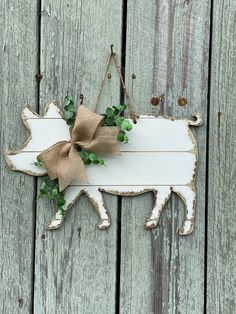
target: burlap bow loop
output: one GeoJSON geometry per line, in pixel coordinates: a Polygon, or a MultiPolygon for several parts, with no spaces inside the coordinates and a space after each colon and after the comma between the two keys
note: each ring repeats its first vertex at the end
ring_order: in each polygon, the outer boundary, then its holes
{"type": "Polygon", "coordinates": [[[116,155],[121,153],[117,144],[117,136],[119,132],[119,127],[102,126],[103,117],[91,111],[81,104],[78,109],[74,126],[71,130],[71,140],[59,142],[55,144],[46,150],[45,150],[38,156],[44,165],[50,178],[53,180],[58,178],[61,192],[75,180],[77,180],[82,183],[88,183],[88,181],[84,164],[79,154],[78,149],[99,154],[107,154],[116,155]]]}

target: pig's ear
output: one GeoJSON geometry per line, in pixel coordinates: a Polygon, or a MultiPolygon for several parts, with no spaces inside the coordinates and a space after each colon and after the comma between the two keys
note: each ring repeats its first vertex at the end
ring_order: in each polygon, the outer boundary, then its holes
{"type": "Polygon", "coordinates": [[[45,108],[44,114],[44,118],[64,118],[63,112],[62,112],[60,108],[55,101],[53,101],[49,103],[45,108]]]}
{"type": "Polygon", "coordinates": [[[22,110],[21,117],[24,124],[24,121],[28,119],[33,119],[41,117],[28,106],[27,106],[22,110]]]}
{"type": "Polygon", "coordinates": [[[54,100],[46,105],[43,116],[41,116],[30,108],[29,106],[26,106],[22,111],[21,117],[24,124],[27,119],[31,119],[50,118],[64,118],[63,112],[62,112],[60,108],[54,100]]]}

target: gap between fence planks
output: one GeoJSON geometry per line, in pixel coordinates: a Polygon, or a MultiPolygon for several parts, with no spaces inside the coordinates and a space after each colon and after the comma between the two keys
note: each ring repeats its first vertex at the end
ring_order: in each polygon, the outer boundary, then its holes
{"type": "Polygon", "coordinates": [[[213,2],[212,19],[213,23],[212,28],[212,47],[210,109],[209,150],[208,207],[207,276],[207,297],[206,312],[210,314],[219,313],[231,314],[235,312],[236,306],[236,237],[236,220],[235,216],[236,202],[236,182],[235,178],[236,170],[236,142],[235,138],[236,130],[236,32],[235,24],[236,14],[236,1],[223,1],[217,0],[213,2]]]}
{"type": "Polygon", "coordinates": [[[37,52],[37,2],[28,0],[15,2],[11,0],[7,1],[3,0],[0,4],[0,41],[1,45],[0,52],[0,97],[1,101],[0,108],[0,132],[1,136],[0,143],[1,148],[0,173],[0,250],[1,254],[0,261],[0,280],[1,284],[0,303],[0,313],[30,313],[32,305],[33,256],[34,240],[34,213],[35,209],[34,196],[35,187],[34,178],[9,171],[4,159],[3,152],[10,148],[17,147],[26,139],[27,133],[19,123],[20,114],[24,104],[30,103],[34,110],[36,107],[36,94],[37,52]]]}
{"type": "Polygon", "coordinates": [[[126,225],[126,219],[127,215],[136,217],[132,220],[133,228],[129,233],[123,226],[122,237],[126,245],[122,247],[121,274],[121,291],[127,291],[127,295],[122,293],[120,303],[120,314],[134,311],[138,313],[139,309],[146,309],[145,313],[193,313],[198,314],[204,312],[204,289],[205,191],[206,128],[207,122],[208,60],[210,12],[210,1],[195,1],[187,2],[162,0],[158,1],[128,0],[127,31],[126,68],[126,81],[136,109],[137,113],[149,113],[153,112],[187,118],[197,111],[204,114],[204,126],[197,130],[193,130],[199,145],[199,166],[197,178],[197,207],[196,228],[193,235],[184,238],[178,236],[177,230],[181,223],[184,215],[182,202],[177,198],[172,199],[164,210],[159,227],[153,231],[151,236],[146,234],[140,227],[139,218],[145,212],[151,208],[150,200],[147,196],[136,199],[123,198],[122,205],[122,226],[126,225]],[[164,104],[153,109],[149,101],[153,95],[159,96],[164,94],[165,99],[164,104]],[[184,107],[178,107],[178,97],[185,97],[189,103],[184,107]]]}
{"type": "MultiPolygon", "coordinates": [[[[116,292],[116,272],[117,196],[107,196],[105,200],[107,207],[111,209],[112,225],[110,229],[104,232],[98,229],[98,218],[87,198],[82,197],[72,209],[66,218],[65,225],[59,230],[53,232],[44,230],[45,225],[51,215],[49,203],[43,202],[38,202],[36,223],[35,290],[34,307],[35,313],[77,313],[84,314],[105,313],[109,314],[115,312],[116,292]]],[[[84,96],[84,104],[92,109],[94,104],[110,50],[111,42],[120,55],[121,22],[122,14],[122,1],[104,1],[95,2],[83,1],[57,2],[51,1],[42,1],[41,30],[41,47],[40,62],[41,72],[43,76],[40,85],[40,113],[42,114],[45,106],[50,100],[57,99],[62,104],[67,92],[75,97],[77,103],[81,92],[84,96]]],[[[119,103],[120,84],[113,64],[111,70],[112,79],[107,81],[102,93],[102,102],[98,107],[98,112],[103,112],[106,105],[119,103]]]]}

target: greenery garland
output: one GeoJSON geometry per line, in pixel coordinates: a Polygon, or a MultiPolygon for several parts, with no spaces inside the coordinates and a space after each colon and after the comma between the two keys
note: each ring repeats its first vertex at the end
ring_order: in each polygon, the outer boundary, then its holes
{"type": "MultiPolygon", "coordinates": [[[[131,123],[122,116],[127,108],[127,104],[119,104],[111,107],[107,107],[104,116],[104,120],[103,125],[110,126],[118,126],[120,130],[117,139],[120,142],[128,143],[129,139],[127,133],[127,132],[131,131],[132,127],[131,123]]],[[[59,188],[58,179],[51,180],[49,176],[46,176],[39,189],[38,198],[46,198],[55,202],[56,209],[61,211],[61,215],[65,215],[65,209],[64,207],[66,202],[62,193],[59,188]]],[[[65,120],[68,125],[73,125],[75,121],[76,116],[76,112],[73,97],[68,95],[65,97],[64,112],[65,120]]],[[[105,161],[94,153],[81,150],[77,153],[79,153],[85,165],[93,164],[106,166],[105,161]]],[[[42,162],[37,158],[34,164],[39,167],[43,167],[42,162]]]]}

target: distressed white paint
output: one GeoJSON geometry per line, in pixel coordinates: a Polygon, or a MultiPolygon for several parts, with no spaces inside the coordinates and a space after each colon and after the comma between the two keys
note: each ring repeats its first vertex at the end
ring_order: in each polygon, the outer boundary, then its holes
{"type": "MultiPolygon", "coordinates": [[[[195,154],[188,152],[123,152],[121,156],[102,156],[106,161],[106,166],[91,165],[85,168],[88,177],[89,185],[95,185],[99,186],[106,185],[126,185],[130,186],[135,185],[184,185],[190,183],[193,179],[196,160],[195,154]]],[[[35,166],[34,163],[39,153],[23,152],[8,157],[16,170],[20,170],[31,174],[42,175],[46,174],[45,169],[35,166]]],[[[80,185],[84,186],[86,185],[79,182],[73,182],[72,185],[80,185]]]]}
{"type": "MultiPolygon", "coordinates": [[[[157,226],[161,212],[172,191],[178,194],[186,204],[186,212],[184,224],[179,233],[183,235],[191,233],[194,226],[194,213],[196,193],[194,184],[197,160],[197,144],[188,125],[199,126],[202,122],[201,116],[196,114],[197,121],[178,120],[168,117],[141,116],[137,123],[129,134],[130,144],[120,144],[122,156],[104,156],[107,167],[91,165],[86,168],[89,184],[85,185],[75,181],[65,192],[66,205],[65,212],[69,209],[80,195],[84,193],[90,198],[100,217],[99,229],[104,229],[110,226],[110,219],[104,204],[101,191],[119,195],[136,195],[152,190],[156,196],[154,207],[150,217],[146,220],[145,228],[153,228],[157,226]]],[[[45,170],[34,165],[37,155],[43,150],[60,141],[70,140],[69,127],[63,119],[59,108],[54,102],[47,106],[45,114],[43,118],[27,108],[23,111],[22,117],[24,123],[31,133],[31,138],[21,150],[7,153],[6,158],[9,165],[12,169],[22,171],[34,175],[45,175],[45,170]]],[[[64,218],[58,211],[48,225],[49,230],[60,227],[64,218]]]]}

